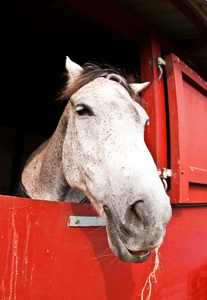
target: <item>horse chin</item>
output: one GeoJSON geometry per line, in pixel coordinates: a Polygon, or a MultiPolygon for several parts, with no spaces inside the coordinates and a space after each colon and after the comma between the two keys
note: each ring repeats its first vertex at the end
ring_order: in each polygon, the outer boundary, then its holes
{"type": "Polygon", "coordinates": [[[128,263],[141,263],[145,262],[150,258],[151,254],[151,250],[155,249],[154,248],[144,249],[129,250],[127,247],[120,237],[120,236],[114,223],[113,218],[111,212],[108,208],[104,207],[104,210],[107,216],[106,221],[106,226],[109,245],[111,249],[121,261],[128,263]]]}
{"type": "Polygon", "coordinates": [[[109,245],[113,253],[114,252],[115,253],[119,260],[120,260],[127,263],[143,263],[147,261],[150,258],[151,254],[151,250],[147,249],[142,249],[135,251],[133,251],[127,248],[120,238],[117,238],[118,234],[116,237],[114,235],[112,239],[111,240],[111,236],[108,230],[108,239],[109,245]]]}

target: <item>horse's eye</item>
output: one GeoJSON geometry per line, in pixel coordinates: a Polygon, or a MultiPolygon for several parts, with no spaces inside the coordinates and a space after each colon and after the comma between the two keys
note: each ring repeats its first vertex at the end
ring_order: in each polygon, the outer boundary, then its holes
{"type": "Polygon", "coordinates": [[[89,116],[93,115],[93,113],[91,109],[87,106],[85,105],[80,105],[80,104],[76,106],[76,113],[80,116],[89,116]]]}

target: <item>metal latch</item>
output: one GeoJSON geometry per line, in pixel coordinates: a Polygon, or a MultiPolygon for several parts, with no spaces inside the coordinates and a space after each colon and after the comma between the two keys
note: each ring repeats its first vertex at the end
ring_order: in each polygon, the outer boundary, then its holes
{"type": "Polygon", "coordinates": [[[171,169],[161,168],[163,169],[158,169],[158,175],[161,177],[159,178],[166,179],[169,177],[171,177],[171,172],[172,174],[171,169]]]}
{"type": "Polygon", "coordinates": [[[159,78],[158,76],[158,81],[160,81],[162,77],[163,73],[163,71],[162,66],[163,68],[166,64],[164,60],[165,59],[163,59],[160,57],[158,57],[157,60],[157,65],[159,69],[160,73],[159,78]]]}
{"type": "Polygon", "coordinates": [[[168,189],[167,177],[168,178],[170,178],[172,175],[171,169],[161,168],[163,169],[158,169],[158,174],[160,177],[163,183],[165,190],[166,192],[168,189]]]}
{"type": "Polygon", "coordinates": [[[104,220],[100,217],[78,216],[70,216],[68,224],[68,226],[73,227],[92,227],[97,226],[95,227],[102,226],[106,226],[106,224],[104,220]]]}

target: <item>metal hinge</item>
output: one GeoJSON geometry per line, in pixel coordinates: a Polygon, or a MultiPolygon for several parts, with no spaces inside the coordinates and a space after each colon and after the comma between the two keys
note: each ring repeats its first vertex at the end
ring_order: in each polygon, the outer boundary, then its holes
{"type": "Polygon", "coordinates": [[[97,226],[95,227],[102,226],[106,226],[106,224],[104,220],[100,217],[78,216],[70,216],[68,223],[68,226],[71,227],[92,227],[97,226]]]}
{"type": "Polygon", "coordinates": [[[166,64],[164,60],[165,59],[163,59],[160,57],[158,57],[157,60],[157,65],[159,69],[160,73],[159,78],[158,76],[158,81],[160,81],[162,77],[163,73],[163,71],[162,66],[163,68],[166,64]]]}
{"type": "Polygon", "coordinates": [[[168,179],[166,178],[171,177],[172,174],[171,169],[161,168],[163,169],[158,169],[158,176],[159,174],[160,178],[164,179],[168,179]]]}
{"type": "Polygon", "coordinates": [[[160,177],[163,183],[165,190],[166,191],[168,191],[168,184],[167,179],[171,177],[172,175],[171,169],[161,168],[163,169],[158,169],[158,174],[160,177]]]}

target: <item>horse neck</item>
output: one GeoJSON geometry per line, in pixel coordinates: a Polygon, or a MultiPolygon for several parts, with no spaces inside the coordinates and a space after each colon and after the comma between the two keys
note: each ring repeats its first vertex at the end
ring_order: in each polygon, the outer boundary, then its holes
{"type": "Polygon", "coordinates": [[[59,198],[61,198],[65,196],[66,191],[69,187],[66,181],[63,173],[62,162],[62,149],[66,131],[67,126],[67,122],[66,115],[67,109],[63,114],[55,131],[49,141],[48,144],[44,150],[44,154],[41,157],[41,168],[39,171],[39,179],[42,185],[42,193],[46,194],[46,197],[54,198],[54,196],[56,200],[63,200],[59,198]]]}
{"type": "Polygon", "coordinates": [[[62,150],[68,122],[68,116],[69,104],[64,111],[59,122],[57,127],[51,138],[40,146],[30,157],[26,164],[25,168],[22,175],[22,181],[24,186],[31,198],[37,199],[66,201],[69,202],[80,202],[86,197],[83,193],[75,190],[70,187],[66,181],[63,171],[62,162],[62,150]]]}

